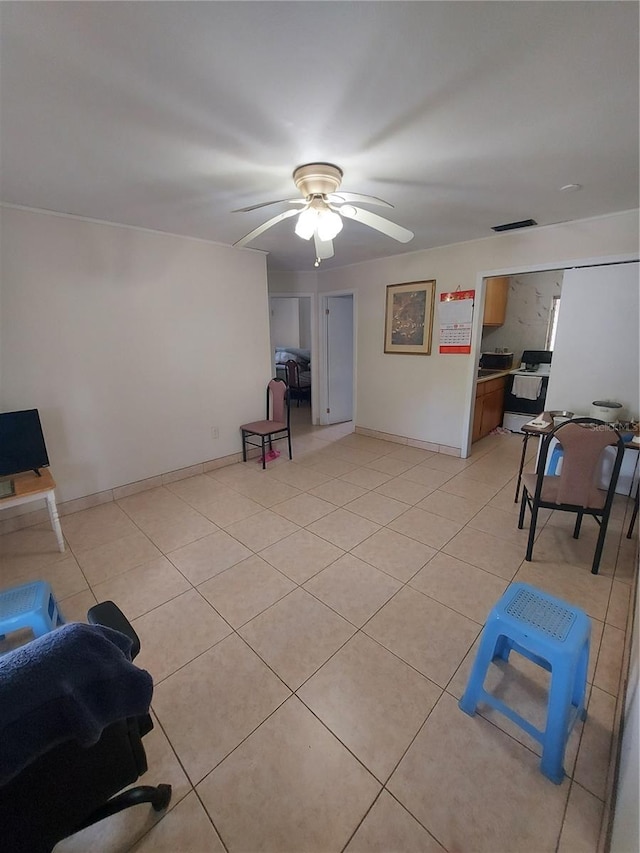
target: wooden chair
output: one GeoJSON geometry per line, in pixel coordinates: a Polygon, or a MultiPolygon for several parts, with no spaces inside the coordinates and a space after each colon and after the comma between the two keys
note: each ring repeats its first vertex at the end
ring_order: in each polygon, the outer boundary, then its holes
{"type": "Polygon", "coordinates": [[[600,528],[591,571],[594,575],[598,572],[617,481],[625,449],[624,443],[618,431],[601,421],[590,418],[579,418],[557,425],[543,440],[536,474],[523,474],[523,491],[519,517],[518,528],[523,528],[526,506],[531,510],[531,521],[525,560],[531,561],[535,536],[538,511],[541,507],[556,511],[571,512],[577,514],[573,537],[579,537],[583,515],[593,516],[600,528]],[[545,474],[548,451],[554,437],[562,449],[562,466],[559,474],[545,474]],[[598,481],[603,469],[603,452],[610,447],[616,448],[607,489],[599,488],[598,481]]]}
{"type": "Polygon", "coordinates": [[[241,425],[243,461],[247,462],[247,445],[260,448],[262,452],[262,468],[266,468],[267,446],[269,451],[273,450],[272,442],[284,439],[288,440],[289,459],[292,459],[291,435],[290,430],[290,393],[286,382],[278,378],[272,378],[268,384],[266,395],[266,419],[241,425]],[[250,437],[256,437],[260,442],[252,441],[250,437]]]}

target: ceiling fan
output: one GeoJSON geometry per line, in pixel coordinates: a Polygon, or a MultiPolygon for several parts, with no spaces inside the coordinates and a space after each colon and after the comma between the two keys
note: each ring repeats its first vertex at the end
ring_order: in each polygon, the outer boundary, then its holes
{"type": "Polygon", "coordinates": [[[298,217],[294,232],[300,237],[308,240],[314,238],[316,256],[315,267],[319,266],[321,261],[334,256],[333,238],[342,230],[344,217],[364,224],[402,243],[409,242],[414,236],[413,232],[367,210],[354,206],[351,202],[356,202],[392,208],[391,204],[377,197],[349,192],[338,192],[342,182],[343,172],[338,166],[327,163],[311,163],[297,167],[293,173],[293,181],[303,197],[269,201],[232,211],[237,212],[247,212],[274,204],[286,203],[297,206],[266,221],[232,245],[243,247],[280,221],[294,216],[298,217]]]}

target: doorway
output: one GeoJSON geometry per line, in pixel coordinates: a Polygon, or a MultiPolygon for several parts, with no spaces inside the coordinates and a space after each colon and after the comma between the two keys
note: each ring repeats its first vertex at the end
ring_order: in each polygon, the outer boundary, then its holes
{"type": "Polygon", "coordinates": [[[544,411],[546,393],[551,367],[553,344],[557,322],[564,269],[552,269],[483,279],[485,298],[482,312],[481,335],[473,396],[471,403],[472,424],[471,443],[475,442],[500,429],[518,433],[522,425],[544,411]]]}
{"type": "Polygon", "coordinates": [[[354,420],[355,412],[354,378],[355,374],[354,294],[350,293],[327,294],[322,297],[322,337],[324,348],[325,381],[322,385],[323,396],[320,422],[324,424],[342,423],[354,420]]]}
{"type": "MultiPolygon", "coordinates": [[[[483,320],[487,278],[502,276],[514,278],[527,277],[531,274],[552,272],[562,277],[562,301],[565,302],[567,280],[566,275],[569,271],[589,269],[595,267],[601,270],[637,263],[637,255],[621,255],[584,259],[579,263],[535,265],[526,270],[510,268],[478,272],[476,282],[476,290],[480,312],[474,314],[473,325],[473,338],[475,343],[472,347],[473,358],[469,366],[469,380],[466,397],[468,420],[462,435],[461,450],[462,459],[470,456],[472,440],[477,388],[479,380],[478,373],[478,366],[481,354],[487,339],[483,338],[483,320]]],[[[550,309],[545,336],[545,348],[553,349],[557,356],[557,340],[549,347],[551,336],[558,332],[558,340],[571,332],[571,328],[576,326],[575,317],[571,316],[572,312],[560,307],[559,299],[555,304],[555,313],[550,309]]],[[[567,409],[567,400],[557,401],[557,386],[556,379],[559,371],[552,366],[551,374],[546,402],[547,408],[567,409]]],[[[602,287],[598,292],[598,298],[590,307],[591,313],[597,315],[599,311],[598,303],[608,308],[611,301],[602,287]]],[[[601,350],[598,350],[601,363],[606,363],[611,371],[608,359],[603,359],[601,350]]],[[[583,337],[584,328],[577,333],[583,337]]],[[[636,309],[632,315],[637,318],[636,309]]],[[[637,330],[635,340],[637,348],[637,330]]]]}
{"type": "Polygon", "coordinates": [[[269,315],[272,369],[272,375],[287,380],[285,364],[290,358],[297,363],[299,382],[312,390],[297,398],[293,403],[297,423],[310,425],[314,422],[314,412],[316,404],[316,383],[311,374],[318,376],[315,368],[314,337],[315,310],[313,295],[271,294],[269,298],[269,315]]]}
{"type": "Polygon", "coordinates": [[[489,325],[483,323],[481,349],[482,353],[500,352],[513,354],[513,368],[520,367],[523,352],[527,350],[552,350],[550,331],[555,335],[564,273],[564,269],[556,269],[536,272],[518,273],[505,277],[508,281],[505,297],[504,311],[499,322],[489,325]]]}

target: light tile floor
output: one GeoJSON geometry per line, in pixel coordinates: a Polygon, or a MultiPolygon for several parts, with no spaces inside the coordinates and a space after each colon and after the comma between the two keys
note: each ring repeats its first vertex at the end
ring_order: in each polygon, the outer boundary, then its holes
{"type": "MultiPolygon", "coordinates": [[[[170,809],[162,819],[142,806],[114,816],[60,844],[57,851],[207,851],[296,853],[448,851],[482,853],[595,851],[601,823],[628,608],[637,565],[636,540],[625,539],[628,501],[617,498],[599,576],[589,574],[595,534],[586,527],[577,543],[564,516],[543,515],[532,563],[523,562],[527,531],[518,531],[514,490],[521,445],[518,436],[493,435],[474,445],[472,458],[464,460],[357,435],[350,424],[316,429],[304,423],[309,409],[294,409],[294,461],[281,456],[263,472],[254,460],[150,490],[62,518],[68,550],[61,555],[46,524],[0,536],[2,586],[35,576],[50,580],[68,619],[82,619],[95,600],[114,599],[133,622],[143,644],[138,663],[154,675],[154,731],[144,739],[150,766],[145,783],[171,782],[174,792],[170,809]],[[457,709],[487,611],[513,579],[528,581],[583,607],[593,619],[589,717],[571,736],[566,755],[567,778],[557,787],[539,773],[539,744],[489,708],[472,719],[457,709]]],[[[547,674],[516,655],[508,668],[493,667],[491,686],[533,721],[543,721],[547,674]]]]}

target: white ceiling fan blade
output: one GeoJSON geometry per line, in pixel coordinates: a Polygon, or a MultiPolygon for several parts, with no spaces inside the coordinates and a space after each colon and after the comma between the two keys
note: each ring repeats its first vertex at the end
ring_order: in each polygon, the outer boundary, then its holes
{"type": "Polygon", "coordinates": [[[232,245],[235,247],[241,247],[246,245],[267,230],[279,222],[285,219],[299,214],[301,212],[297,209],[291,209],[293,210],[288,210],[272,218],[253,230],[232,245]]]}
{"type": "Polygon", "coordinates": [[[358,202],[393,208],[393,205],[380,198],[363,194],[347,192],[335,192],[337,193],[332,193],[327,196],[328,200],[335,203],[341,204],[345,202],[358,202]]]}
{"type": "Polygon", "coordinates": [[[248,212],[267,206],[275,204],[283,203],[298,204],[303,205],[306,203],[305,199],[300,198],[298,199],[283,199],[265,202],[242,208],[231,211],[232,213],[241,212],[248,212]]]}
{"type": "Polygon", "coordinates": [[[340,214],[345,217],[352,219],[373,228],[402,243],[409,242],[414,236],[413,232],[386,219],[368,211],[349,205],[345,205],[340,208],[340,214]]]}
{"type": "Polygon", "coordinates": [[[316,232],[314,235],[315,250],[317,259],[324,260],[334,256],[334,252],[333,241],[329,240],[321,241],[316,232]]]}

